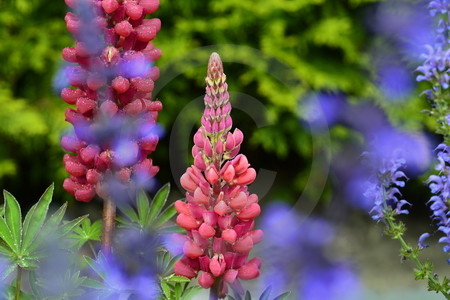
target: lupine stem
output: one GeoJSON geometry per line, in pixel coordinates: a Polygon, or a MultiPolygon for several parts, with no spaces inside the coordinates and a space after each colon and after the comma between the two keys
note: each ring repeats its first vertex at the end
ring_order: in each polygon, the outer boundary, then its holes
{"type": "Polygon", "coordinates": [[[104,254],[110,254],[111,252],[113,236],[114,227],[116,212],[116,206],[114,202],[110,200],[104,200],[103,215],[102,241],[102,250],[104,254]]]}
{"type": "Polygon", "coordinates": [[[22,268],[20,267],[18,267],[17,272],[16,283],[15,296],[15,300],[20,300],[21,281],[22,279],[22,268]]]}
{"type": "MultiPolygon", "coordinates": [[[[389,235],[394,239],[396,239],[400,242],[403,252],[408,253],[408,258],[414,262],[418,269],[423,270],[425,265],[420,260],[417,252],[413,251],[413,248],[405,241],[403,237],[403,233],[395,229],[398,227],[390,217],[385,218],[389,231],[395,232],[389,235]]],[[[429,276],[431,275],[426,273],[425,278],[435,286],[442,286],[440,282],[433,276],[429,276]]],[[[445,291],[439,290],[446,299],[450,299],[450,295],[445,291]]]]}

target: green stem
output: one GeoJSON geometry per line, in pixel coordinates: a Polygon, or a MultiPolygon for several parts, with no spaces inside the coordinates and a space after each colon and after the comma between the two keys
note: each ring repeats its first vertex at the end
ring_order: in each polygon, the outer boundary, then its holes
{"type": "MultiPolygon", "coordinates": [[[[423,263],[419,260],[418,255],[413,251],[412,247],[408,245],[406,241],[403,239],[403,235],[401,234],[394,234],[396,235],[392,235],[392,238],[399,240],[403,250],[412,254],[409,257],[416,265],[421,271],[424,267],[423,263]]],[[[441,286],[441,283],[433,276],[431,276],[427,274],[426,277],[428,281],[432,282],[434,286],[441,286]]],[[[388,223],[388,227],[391,229],[395,228],[395,226],[392,220],[389,217],[385,219],[388,223]]],[[[445,298],[450,300],[450,296],[447,292],[441,291],[440,291],[445,297],[445,298]]]]}
{"type": "Polygon", "coordinates": [[[22,279],[22,268],[20,267],[18,267],[17,272],[16,281],[15,298],[13,299],[17,300],[20,300],[21,281],[22,279]]]}

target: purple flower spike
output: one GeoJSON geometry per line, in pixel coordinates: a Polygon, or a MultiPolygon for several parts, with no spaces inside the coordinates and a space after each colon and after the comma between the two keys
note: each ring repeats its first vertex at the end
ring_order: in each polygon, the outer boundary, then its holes
{"type": "MultiPolygon", "coordinates": [[[[450,196],[450,158],[447,144],[441,144],[435,149],[438,150],[437,156],[438,162],[435,168],[440,173],[437,175],[430,175],[427,182],[431,191],[434,195],[429,199],[428,203],[432,212],[431,219],[435,221],[438,227],[437,231],[443,232],[444,236],[439,239],[439,243],[445,244],[442,249],[445,253],[450,253],[450,220],[448,217],[450,213],[448,206],[448,200],[450,196]]],[[[419,247],[423,247],[423,242],[426,237],[427,233],[424,233],[419,239],[419,247]]]]}

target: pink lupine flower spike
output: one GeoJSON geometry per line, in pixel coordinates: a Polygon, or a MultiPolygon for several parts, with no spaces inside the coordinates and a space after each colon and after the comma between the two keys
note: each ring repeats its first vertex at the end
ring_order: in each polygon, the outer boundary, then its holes
{"type": "Polygon", "coordinates": [[[231,108],[225,75],[220,57],[217,53],[213,53],[209,61],[206,82],[205,108],[201,121],[202,125],[194,136],[194,145],[192,149],[194,163],[179,180],[186,191],[187,203],[179,200],[174,204],[178,212],[177,223],[187,231],[183,248],[184,256],[174,266],[175,274],[192,278],[198,276],[198,283],[204,288],[210,288],[216,299],[227,295],[227,283],[231,284],[240,279],[253,279],[258,277],[261,263],[259,258],[248,259],[249,254],[255,244],[262,240],[263,231],[254,229],[254,220],[260,213],[257,194],[249,194],[247,186],[255,180],[256,172],[250,165],[245,155],[239,153],[244,134],[237,128],[233,133],[230,131],[232,127],[231,108]]]}

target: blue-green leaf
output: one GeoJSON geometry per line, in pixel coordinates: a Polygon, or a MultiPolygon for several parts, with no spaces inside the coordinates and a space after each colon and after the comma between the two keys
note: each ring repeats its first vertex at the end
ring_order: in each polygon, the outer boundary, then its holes
{"type": "Polygon", "coordinates": [[[158,191],[153,200],[151,205],[149,214],[148,219],[150,225],[154,220],[156,216],[160,213],[166,202],[169,194],[170,188],[170,183],[167,183],[158,191]]]}
{"type": "Polygon", "coordinates": [[[155,228],[162,226],[167,222],[176,214],[176,210],[173,204],[173,203],[165,209],[156,219],[154,222],[154,227],[157,227],[155,228]]]}
{"type": "Polygon", "coordinates": [[[0,217],[0,237],[11,250],[16,250],[17,252],[17,248],[14,245],[14,241],[12,233],[8,226],[3,217],[0,217]]]}
{"type": "Polygon", "coordinates": [[[144,227],[148,225],[148,219],[150,210],[149,199],[144,191],[140,191],[137,197],[137,210],[140,222],[140,224],[144,227]]]}
{"type": "Polygon", "coordinates": [[[274,300],[283,300],[288,299],[289,295],[290,297],[291,292],[286,292],[282,294],[273,299],[274,300]]]}
{"type": "Polygon", "coordinates": [[[46,190],[39,200],[32,208],[25,217],[24,226],[23,230],[24,230],[22,246],[22,251],[26,252],[27,249],[32,243],[41,229],[45,221],[49,206],[49,205],[52,200],[53,192],[54,188],[54,184],[52,184],[46,190]]]}
{"type": "Polygon", "coordinates": [[[268,286],[263,292],[260,297],[259,300],[269,300],[270,295],[272,288],[271,286],[268,286]]]}
{"type": "Polygon", "coordinates": [[[8,192],[5,189],[3,193],[5,202],[5,220],[12,234],[14,242],[15,250],[19,250],[21,244],[22,236],[22,219],[20,206],[18,202],[13,195],[8,192]]]}

